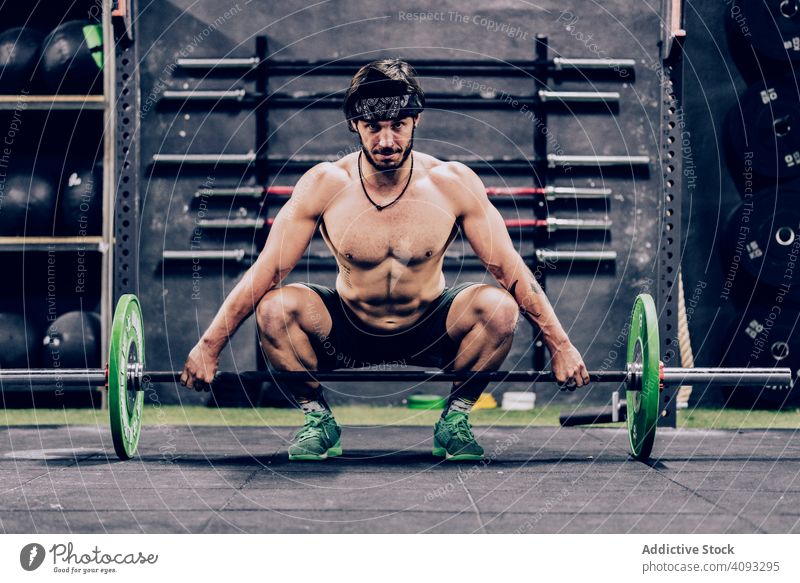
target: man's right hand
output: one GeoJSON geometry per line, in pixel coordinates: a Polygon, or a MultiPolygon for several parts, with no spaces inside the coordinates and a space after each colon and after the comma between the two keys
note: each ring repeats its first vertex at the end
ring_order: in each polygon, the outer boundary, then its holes
{"type": "Polygon", "coordinates": [[[219,364],[219,354],[207,346],[201,340],[191,351],[184,366],[180,379],[181,384],[188,388],[200,391],[210,391],[210,385],[216,374],[219,364]]]}

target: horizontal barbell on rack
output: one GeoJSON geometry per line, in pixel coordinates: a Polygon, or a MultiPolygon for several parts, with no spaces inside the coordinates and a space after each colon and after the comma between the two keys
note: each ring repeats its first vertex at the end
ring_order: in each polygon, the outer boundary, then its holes
{"type": "MultiPolygon", "coordinates": [[[[620,92],[561,91],[539,90],[535,95],[514,95],[503,93],[473,94],[435,93],[426,94],[425,101],[426,108],[467,109],[488,109],[505,107],[518,108],[523,106],[536,107],[546,104],[616,104],[620,98],[620,92]]],[[[161,96],[162,100],[185,102],[211,102],[248,107],[264,106],[270,108],[285,108],[318,107],[341,108],[343,96],[338,93],[317,93],[299,92],[288,94],[277,93],[269,95],[249,92],[243,89],[213,90],[165,90],[161,96]]]]}
{"type": "MultiPolygon", "coordinates": [[[[263,162],[270,168],[282,171],[304,171],[319,163],[339,161],[337,157],[296,156],[289,158],[259,156],[255,152],[251,151],[243,154],[181,154],[159,153],[152,155],[153,164],[248,166],[263,162]]],[[[547,154],[546,164],[549,169],[576,167],[633,167],[650,165],[651,159],[646,155],[569,155],[547,154]]],[[[535,159],[490,158],[474,157],[452,157],[447,160],[462,162],[477,172],[493,172],[532,173],[539,161],[535,159]]]]}
{"type": "MultiPolygon", "coordinates": [[[[237,249],[163,250],[162,255],[162,261],[192,261],[211,260],[230,261],[236,263],[252,263],[258,255],[241,248],[237,249]]],[[[560,261],[569,262],[596,262],[615,261],[617,257],[617,252],[609,250],[575,250],[571,251],[540,248],[535,250],[533,258],[536,262],[553,264],[560,261]]],[[[445,253],[445,267],[467,267],[473,264],[483,266],[477,255],[445,253]]],[[[334,257],[328,253],[305,253],[298,265],[304,266],[309,265],[314,266],[331,267],[335,266],[334,257]]]]}
{"type": "MultiPolygon", "coordinates": [[[[609,71],[632,70],[637,62],[633,59],[599,58],[572,58],[557,57],[546,60],[483,60],[421,59],[412,61],[417,75],[432,75],[457,74],[465,76],[529,76],[540,75],[543,71],[551,73],[569,71],[609,71]]],[[[304,60],[262,60],[255,56],[240,58],[235,57],[207,58],[189,57],[176,59],[177,66],[186,69],[214,70],[218,69],[257,70],[261,64],[269,75],[275,76],[298,75],[353,75],[365,62],[358,60],[314,61],[304,60]]]]}
{"type": "MultiPolygon", "coordinates": [[[[511,200],[518,197],[542,196],[549,201],[565,199],[598,199],[609,198],[612,194],[612,190],[607,188],[563,187],[548,186],[544,187],[486,187],[486,193],[490,198],[507,199],[511,200]]],[[[294,186],[280,186],[276,185],[267,187],[212,187],[206,188],[202,187],[195,192],[194,198],[217,197],[249,197],[260,199],[265,196],[284,197],[291,197],[294,186]]]]}
{"type": "MultiPolygon", "coordinates": [[[[660,392],[664,385],[678,385],[684,383],[790,386],[792,382],[791,369],[704,368],[700,369],[664,368],[659,356],[659,336],[656,307],[651,295],[641,294],[635,300],[628,340],[626,369],[616,371],[589,371],[590,381],[616,383],[625,388],[628,431],[632,454],[638,459],[646,460],[651,453],[660,409],[660,392]]],[[[94,386],[107,385],[110,423],[115,451],[120,459],[130,459],[136,452],[141,431],[145,391],[155,382],[176,382],[182,371],[153,371],[146,369],[143,317],[139,301],[132,293],[121,296],[114,313],[111,334],[108,365],[106,369],[0,369],[0,383],[21,382],[37,385],[79,385],[94,386]]],[[[310,371],[277,371],[219,372],[209,389],[224,390],[226,384],[259,383],[273,381],[304,380],[365,382],[403,382],[408,383],[462,380],[476,378],[498,382],[555,382],[555,375],[549,371],[522,370],[516,371],[426,371],[367,370],[310,371]]]]}
{"type": "MultiPolygon", "coordinates": [[[[572,219],[548,218],[546,219],[505,219],[504,223],[507,228],[532,229],[545,229],[548,233],[560,230],[593,231],[609,231],[613,223],[608,218],[596,219],[572,219]]],[[[195,222],[197,227],[209,229],[258,229],[273,226],[275,219],[271,218],[238,218],[200,219],[195,222]]]]}

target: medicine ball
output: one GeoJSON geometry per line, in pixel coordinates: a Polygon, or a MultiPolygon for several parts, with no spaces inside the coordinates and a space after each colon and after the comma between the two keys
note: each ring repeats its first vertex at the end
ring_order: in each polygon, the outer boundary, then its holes
{"type": "Polygon", "coordinates": [[[102,43],[102,27],[87,21],[80,20],[66,22],[53,30],[42,43],[42,62],[40,70],[45,87],[52,93],[67,94],[85,94],[94,92],[102,87],[102,76],[101,72],[103,64],[102,43]]]}
{"type": "Polygon", "coordinates": [[[53,180],[49,176],[29,170],[25,171],[10,172],[0,191],[0,235],[6,236],[35,235],[52,235],[57,192],[53,180]]]}
{"type": "Polygon", "coordinates": [[[29,84],[34,71],[44,35],[35,29],[18,27],[6,30],[0,34],[0,93],[9,94],[18,94],[29,84]]]}
{"type": "Polygon", "coordinates": [[[0,314],[0,368],[25,368],[38,366],[40,353],[37,332],[26,320],[21,314],[5,312],[0,314]]]}
{"type": "Polygon", "coordinates": [[[43,362],[46,367],[73,368],[95,368],[100,366],[100,341],[101,333],[100,318],[98,314],[92,312],[72,311],[59,316],[49,327],[43,342],[44,346],[43,362]]]}
{"type": "Polygon", "coordinates": [[[61,185],[60,204],[59,232],[68,236],[87,236],[100,235],[102,231],[102,176],[98,168],[77,168],[71,171],[68,166],[61,185]]]}

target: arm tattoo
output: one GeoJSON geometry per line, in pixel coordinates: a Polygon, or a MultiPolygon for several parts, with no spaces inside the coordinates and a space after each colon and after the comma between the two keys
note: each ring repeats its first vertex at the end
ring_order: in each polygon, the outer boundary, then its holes
{"type": "MultiPolygon", "coordinates": [[[[515,280],[509,288],[509,292],[515,300],[519,303],[520,311],[523,316],[527,316],[529,315],[534,318],[539,318],[542,314],[539,312],[529,312],[519,301],[516,297],[516,287],[519,280],[515,280]]],[[[532,292],[536,295],[544,293],[541,287],[535,279],[533,279],[531,284],[531,288],[532,292]]]]}

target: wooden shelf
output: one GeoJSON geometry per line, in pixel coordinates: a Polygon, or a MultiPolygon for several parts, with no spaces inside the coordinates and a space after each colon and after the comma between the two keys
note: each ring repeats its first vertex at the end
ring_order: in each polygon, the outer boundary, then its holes
{"type": "Polygon", "coordinates": [[[0,110],[14,110],[23,106],[27,110],[95,110],[102,111],[105,106],[105,99],[103,95],[47,95],[20,94],[16,95],[0,95],[0,110]]]}
{"type": "Polygon", "coordinates": [[[39,252],[54,251],[58,252],[75,251],[106,251],[107,245],[101,236],[75,237],[16,237],[0,236],[0,252],[22,251],[39,252]]]}

